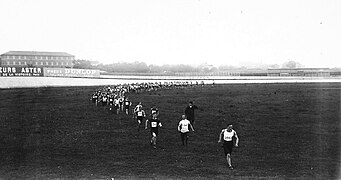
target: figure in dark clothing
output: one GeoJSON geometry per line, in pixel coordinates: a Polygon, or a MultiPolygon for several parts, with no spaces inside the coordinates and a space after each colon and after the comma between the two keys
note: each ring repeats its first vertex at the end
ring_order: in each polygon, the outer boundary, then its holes
{"type": "Polygon", "coordinates": [[[187,106],[185,110],[185,114],[187,118],[191,123],[192,124],[194,124],[195,119],[194,112],[195,109],[197,109],[199,108],[195,105],[194,105],[192,101],[190,101],[188,106],[187,106]]]}

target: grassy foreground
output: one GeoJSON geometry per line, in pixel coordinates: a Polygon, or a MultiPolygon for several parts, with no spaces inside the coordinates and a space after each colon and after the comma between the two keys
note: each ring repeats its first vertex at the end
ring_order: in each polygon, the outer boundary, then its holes
{"type": "Polygon", "coordinates": [[[131,117],[123,114],[113,115],[104,107],[97,107],[88,100],[96,87],[74,87],[15,89],[0,89],[0,156],[1,160],[0,171],[0,179],[150,179],[267,179],[340,179],[340,154],[341,150],[340,115],[341,83],[314,83],[310,84],[245,84],[219,85],[185,89],[177,89],[130,95],[134,105],[140,100],[148,110],[154,103],[158,106],[163,127],[160,131],[157,150],[153,149],[149,144],[150,132],[144,130],[136,132],[136,123],[131,117]],[[232,158],[235,169],[231,171],[227,168],[221,147],[217,144],[218,136],[222,128],[226,127],[227,123],[233,123],[240,139],[240,147],[233,150],[232,158]],[[196,111],[195,133],[191,133],[188,147],[182,147],[177,129],[177,125],[187,104],[191,99],[201,110],[196,111]]]}

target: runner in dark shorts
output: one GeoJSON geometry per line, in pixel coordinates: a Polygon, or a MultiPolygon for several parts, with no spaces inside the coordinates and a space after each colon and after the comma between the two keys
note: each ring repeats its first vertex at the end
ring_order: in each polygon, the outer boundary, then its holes
{"type": "Polygon", "coordinates": [[[231,155],[233,147],[238,147],[239,139],[235,130],[231,129],[234,127],[230,124],[229,124],[226,129],[223,129],[220,134],[219,137],[218,143],[223,143],[222,145],[224,149],[224,152],[228,165],[231,170],[233,169],[231,159],[231,155]],[[235,138],[235,143],[234,143],[233,139],[234,140],[235,138]]]}
{"type": "Polygon", "coordinates": [[[227,154],[231,154],[230,155],[232,154],[233,145],[233,141],[223,141],[223,145],[224,151],[225,156],[227,156],[227,154]]]}
{"type": "Polygon", "coordinates": [[[150,142],[152,146],[153,146],[155,150],[156,148],[156,142],[158,134],[159,127],[162,127],[162,125],[160,121],[157,117],[156,114],[153,114],[152,118],[150,120],[146,120],[145,127],[145,129],[147,129],[149,124],[152,137],[150,142]]]}

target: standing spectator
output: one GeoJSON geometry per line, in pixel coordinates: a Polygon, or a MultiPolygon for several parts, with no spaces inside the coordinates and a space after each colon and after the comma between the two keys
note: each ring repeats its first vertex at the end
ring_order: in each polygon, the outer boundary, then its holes
{"type": "Polygon", "coordinates": [[[194,125],[195,120],[194,111],[196,109],[197,109],[199,108],[195,105],[194,105],[192,101],[190,101],[188,106],[187,106],[185,110],[185,114],[187,118],[191,123],[192,124],[194,125]]]}
{"type": "Polygon", "coordinates": [[[219,137],[218,143],[222,143],[222,139],[223,140],[223,144],[222,145],[224,149],[224,151],[228,165],[231,170],[234,168],[232,166],[231,155],[233,147],[233,146],[238,147],[239,139],[235,130],[233,130],[233,128],[232,124],[229,124],[226,129],[223,129],[220,134],[219,137]],[[235,142],[234,144],[233,138],[235,138],[235,142]]]}
{"type": "Polygon", "coordinates": [[[182,115],[182,119],[179,123],[178,128],[179,133],[180,131],[181,137],[182,145],[186,145],[187,147],[188,138],[189,138],[188,134],[190,130],[189,131],[189,126],[194,133],[194,131],[193,126],[191,124],[189,120],[187,120],[185,115],[182,115]]]}
{"type": "Polygon", "coordinates": [[[158,128],[161,127],[162,127],[162,125],[160,121],[157,117],[155,113],[149,121],[147,118],[145,125],[145,129],[148,129],[148,125],[149,125],[151,132],[152,137],[150,142],[154,149],[156,149],[156,144],[158,133],[158,128]]]}

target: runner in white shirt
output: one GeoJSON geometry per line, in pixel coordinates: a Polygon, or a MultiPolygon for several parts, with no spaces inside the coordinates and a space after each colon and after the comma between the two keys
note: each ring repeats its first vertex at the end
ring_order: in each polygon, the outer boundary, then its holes
{"type": "Polygon", "coordinates": [[[135,106],[134,110],[134,114],[135,113],[141,109],[143,108],[141,107],[143,107],[141,102],[140,102],[135,106]]]}
{"type": "Polygon", "coordinates": [[[141,123],[143,123],[143,121],[146,116],[145,112],[142,108],[142,106],[139,106],[141,107],[136,107],[138,108],[134,109],[134,113],[138,124],[137,127],[138,132],[140,129],[141,123]]]}
{"type": "Polygon", "coordinates": [[[189,126],[193,132],[194,131],[193,127],[190,122],[190,121],[186,119],[186,115],[182,115],[182,119],[179,123],[178,128],[179,133],[180,131],[181,137],[182,145],[186,145],[187,147],[188,138],[189,138],[188,134],[190,130],[189,131],[189,126]]]}
{"type": "Polygon", "coordinates": [[[131,100],[130,102],[127,96],[124,101],[124,109],[126,114],[127,114],[128,116],[130,107],[132,104],[131,100]]]}
{"type": "Polygon", "coordinates": [[[118,98],[116,97],[114,100],[114,105],[115,113],[118,114],[119,114],[120,108],[120,103],[118,98]]]}
{"type": "Polygon", "coordinates": [[[231,170],[233,169],[231,161],[231,155],[233,146],[238,147],[239,139],[235,130],[232,129],[233,127],[230,123],[227,128],[222,130],[219,136],[218,144],[219,143],[221,143],[223,138],[223,145],[224,151],[228,165],[231,170]],[[235,145],[233,139],[233,138],[235,138],[235,145]]]}

